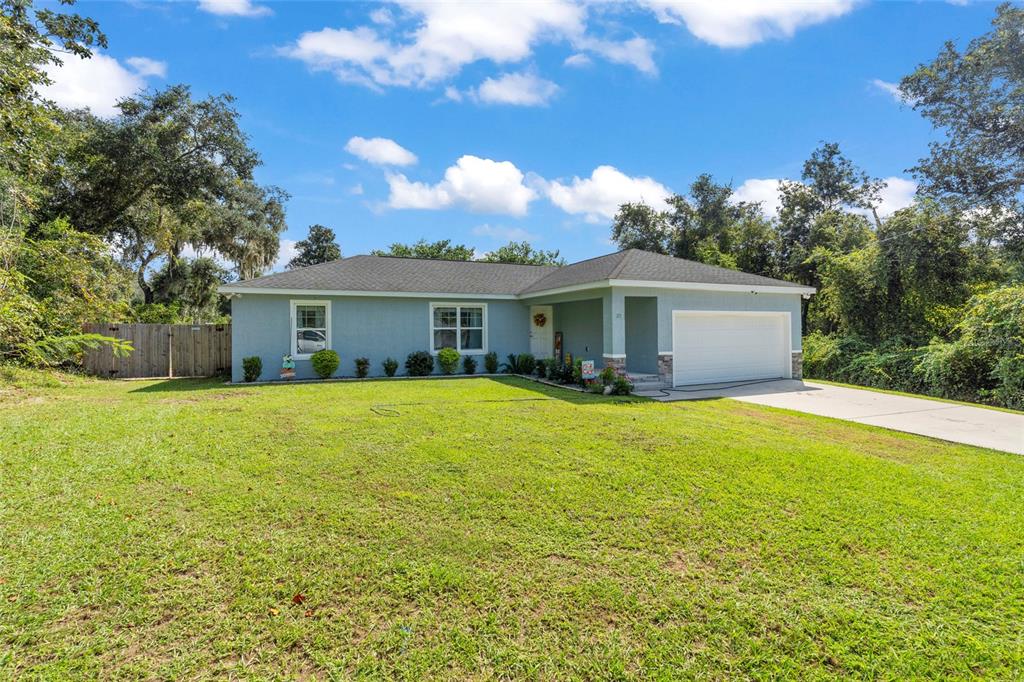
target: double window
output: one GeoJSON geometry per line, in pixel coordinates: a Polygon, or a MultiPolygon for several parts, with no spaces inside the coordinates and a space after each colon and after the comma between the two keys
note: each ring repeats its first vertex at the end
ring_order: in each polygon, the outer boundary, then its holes
{"type": "Polygon", "coordinates": [[[432,303],[431,308],[431,350],[436,352],[444,348],[453,348],[463,353],[486,353],[486,316],[487,312],[485,304],[464,304],[432,303]]]}
{"type": "Polygon", "coordinates": [[[295,359],[303,359],[308,358],[317,351],[330,348],[330,301],[316,301],[294,300],[291,303],[292,338],[291,353],[295,359]]]}

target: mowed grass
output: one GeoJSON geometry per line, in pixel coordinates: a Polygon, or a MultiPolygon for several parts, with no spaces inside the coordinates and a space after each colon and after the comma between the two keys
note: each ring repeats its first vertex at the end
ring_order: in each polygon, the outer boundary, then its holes
{"type": "Polygon", "coordinates": [[[74,380],[62,385],[13,387],[0,391],[0,672],[6,678],[540,678],[610,678],[1021,677],[1024,664],[1024,458],[726,400],[667,404],[581,395],[520,380],[458,379],[232,387],[214,381],[120,382],[74,380]]]}

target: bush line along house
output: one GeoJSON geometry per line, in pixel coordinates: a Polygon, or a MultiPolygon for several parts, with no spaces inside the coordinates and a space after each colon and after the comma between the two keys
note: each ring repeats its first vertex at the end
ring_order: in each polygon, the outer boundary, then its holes
{"type": "Polygon", "coordinates": [[[314,377],[308,357],[317,350],[330,347],[342,356],[340,374],[352,374],[355,357],[371,359],[371,376],[382,375],[381,361],[390,356],[401,363],[414,351],[454,347],[463,355],[531,353],[538,358],[569,355],[626,370],[638,380],[672,386],[768,378],[801,378],[801,300],[816,290],[789,282],[633,249],[561,266],[544,266],[372,256],[356,256],[222,286],[219,291],[230,296],[232,312],[232,381],[242,380],[242,357],[259,356],[263,361],[262,381],[276,378],[282,355],[291,354],[296,362],[296,378],[314,377]]]}

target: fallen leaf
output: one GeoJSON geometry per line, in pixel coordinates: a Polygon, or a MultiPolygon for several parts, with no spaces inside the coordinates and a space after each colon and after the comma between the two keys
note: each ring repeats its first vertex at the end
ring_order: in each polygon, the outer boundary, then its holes
{"type": "Polygon", "coordinates": [[[13,594],[7,597],[8,602],[13,602],[17,601],[18,597],[18,596],[13,594]]]}
{"type": "Polygon", "coordinates": [[[304,615],[308,618],[313,616],[313,610],[309,609],[310,610],[306,610],[304,615]]]}
{"type": "Polygon", "coordinates": [[[275,616],[279,614],[279,610],[276,608],[271,608],[270,607],[269,612],[271,616],[275,616]]]}
{"type": "Polygon", "coordinates": [[[292,604],[300,605],[305,602],[307,598],[304,594],[300,593],[296,593],[292,599],[292,604]]]}

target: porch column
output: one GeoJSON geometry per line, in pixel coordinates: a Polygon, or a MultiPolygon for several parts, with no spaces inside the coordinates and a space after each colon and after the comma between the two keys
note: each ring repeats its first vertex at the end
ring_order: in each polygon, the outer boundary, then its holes
{"type": "Polygon", "coordinates": [[[624,372],[626,367],[625,336],[625,299],[623,294],[612,287],[603,297],[603,327],[604,331],[603,346],[603,365],[613,367],[624,372]]]}

